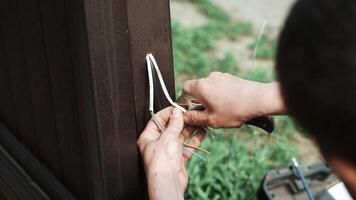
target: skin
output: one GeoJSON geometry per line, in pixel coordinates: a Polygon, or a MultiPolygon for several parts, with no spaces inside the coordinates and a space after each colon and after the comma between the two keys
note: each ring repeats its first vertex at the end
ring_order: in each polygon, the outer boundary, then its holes
{"type": "MultiPolygon", "coordinates": [[[[149,198],[155,200],[174,199],[184,199],[184,191],[186,190],[188,182],[188,176],[185,167],[185,165],[191,156],[191,154],[183,151],[183,146],[178,137],[188,138],[196,128],[187,126],[189,127],[184,128],[183,113],[178,109],[173,109],[172,107],[168,107],[157,113],[156,116],[161,125],[165,126],[166,130],[161,134],[159,130],[152,120],[148,122],[147,126],[141,134],[137,142],[140,151],[143,157],[146,174],[148,182],[148,188],[149,198]]],[[[204,137],[204,133],[197,133],[190,141],[190,145],[199,146],[204,137]]]]}
{"type": "Polygon", "coordinates": [[[348,161],[340,157],[332,157],[334,158],[329,158],[328,161],[329,166],[333,169],[333,171],[337,173],[346,186],[352,197],[356,198],[356,169],[353,164],[352,164],[348,161]]]}
{"type": "MultiPolygon", "coordinates": [[[[163,110],[157,114],[163,124],[168,124],[167,130],[161,136],[154,123],[150,121],[137,142],[144,160],[148,182],[149,192],[150,199],[183,199],[183,195],[188,183],[188,177],[184,165],[189,159],[191,155],[184,153],[178,138],[180,133],[186,137],[190,135],[192,131],[191,127],[183,130],[183,124],[198,126],[208,126],[216,128],[225,127],[239,127],[250,119],[257,117],[266,115],[285,114],[287,113],[280,90],[278,83],[261,83],[245,80],[225,73],[213,72],[208,77],[195,80],[186,81],[183,86],[185,92],[196,98],[207,108],[203,111],[190,111],[183,114],[177,109],[168,108],[163,110]]],[[[356,194],[356,168],[346,160],[336,157],[331,158],[326,158],[334,172],[339,175],[349,190],[351,194],[356,194]]],[[[203,139],[202,133],[196,137],[191,144],[198,146],[203,139]]]]}
{"type": "Polygon", "coordinates": [[[185,123],[192,125],[207,125],[216,128],[226,127],[224,128],[239,127],[247,121],[253,118],[266,115],[281,114],[285,114],[286,113],[278,83],[270,83],[266,84],[262,83],[245,80],[226,73],[216,72],[212,72],[208,77],[200,79],[187,81],[184,83],[183,88],[185,92],[198,99],[207,109],[203,111],[196,111],[188,112],[184,115],[185,123]]]}

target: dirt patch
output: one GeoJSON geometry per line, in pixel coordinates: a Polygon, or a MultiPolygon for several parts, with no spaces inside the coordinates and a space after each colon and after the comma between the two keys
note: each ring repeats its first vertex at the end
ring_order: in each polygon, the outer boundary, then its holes
{"type": "Polygon", "coordinates": [[[304,165],[310,165],[318,162],[322,162],[323,161],[323,157],[322,157],[316,144],[310,139],[300,134],[293,134],[293,136],[291,140],[291,142],[296,148],[299,154],[304,165]]]}
{"type": "Polygon", "coordinates": [[[253,52],[250,48],[250,46],[254,43],[255,39],[255,38],[248,36],[244,36],[235,41],[232,41],[225,38],[223,38],[217,41],[214,48],[213,55],[219,58],[221,58],[227,53],[231,53],[236,59],[238,63],[240,68],[262,67],[273,68],[274,64],[273,60],[268,60],[258,59],[254,61],[253,58],[253,52]]]}
{"type": "Polygon", "coordinates": [[[252,23],[256,29],[259,29],[263,24],[266,19],[268,22],[269,26],[279,29],[283,23],[286,16],[291,6],[295,0],[235,0],[213,0],[214,3],[222,8],[231,15],[233,19],[237,20],[241,20],[248,21],[252,23]]]}
{"type": "Polygon", "coordinates": [[[171,0],[170,2],[170,6],[171,14],[172,19],[179,21],[182,25],[189,28],[203,25],[208,22],[208,18],[204,15],[200,13],[198,9],[192,4],[188,2],[184,1],[171,0]]]}

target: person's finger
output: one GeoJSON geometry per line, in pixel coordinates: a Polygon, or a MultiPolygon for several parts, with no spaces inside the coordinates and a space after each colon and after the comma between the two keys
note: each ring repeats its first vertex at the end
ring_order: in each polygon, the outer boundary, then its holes
{"type": "MultiPolygon", "coordinates": [[[[174,107],[170,106],[163,109],[155,114],[157,120],[163,128],[164,127],[165,127],[170,118],[170,116],[174,107]]],[[[146,126],[146,129],[145,127],[144,131],[149,130],[154,130],[159,132],[160,130],[157,126],[153,120],[154,119],[151,119],[146,126]]]]}
{"type": "Polygon", "coordinates": [[[195,98],[201,103],[206,104],[205,99],[203,94],[206,92],[208,86],[206,78],[202,78],[200,79],[192,80],[188,80],[183,83],[183,91],[191,96],[195,98]]]}
{"type": "MultiPolygon", "coordinates": [[[[197,132],[190,140],[188,144],[195,147],[199,147],[202,141],[204,140],[206,133],[204,129],[201,128],[197,130],[197,132]]],[[[191,157],[192,155],[193,154],[187,151],[184,151],[183,156],[183,160],[185,164],[186,164],[191,157]]],[[[191,149],[194,153],[196,150],[197,149],[190,148],[190,151],[191,149]]],[[[188,146],[187,148],[189,148],[188,146]]]]}
{"type": "Polygon", "coordinates": [[[176,108],[174,108],[171,115],[169,120],[168,125],[162,137],[167,136],[179,136],[179,135],[183,129],[184,125],[183,115],[182,111],[176,108]]]}
{"type": "Polygon", "coordinates": [[[211,92],[211,84],[208,78],[202,78],[201,79],[193,80],[189,80],[184,82],[183,87],[183,91],[187,94],[191,96],[196,99],[196,101],[203,105],[204,105],[205,108],[209,108],[210,106],[210,104],[208,100],[211,92]]]}
{"type": "Polygon", "coordinates": [[[191,136],[196,130],[200,128],[201,127],[193,126],[187,125],[189,126],[185,126],[182,131],[180,135],[180,138],[181,136],[183,140],[184,138],[184,140],[190,137],[191,137],[191,136]]]}
{"type": "Polygon", "coordinates": [[[184,114],[184,123],[188,125],[199,126],[205,126],[209,124],[209,115],[207,110],[203,110],[205,111],[189,111],[185,113],[184,114]]]}
{"type": "Polygon", "coordinates": [[[198,82],[198,80],[188,80],[184,82],[183,85],[183,89],[186,93],[191,95],[194,96],[193,94],[195,93],[198,82]]]}
{"type": "Polygon", "coordinates": [[[143,151],[143,150],[147,144],[148,144],[159,139],[160,135],[160,133],[158,131],[154,130],[146,130],[145,132],[144,130],[137,141],[137,145],[139,148],[142,153],[143,151]]]}
{"type": "MultiPolygon", "coordinates": [[[[161,136],[160,129],[159,129],[152,119],[147,123],[147,124],[145,128],[141,134],[137,142],[137,144],[139,147],[141,151],[142,151],[147,144],[156,140],[161,136]]],[[[157,120],[160,124],[160,125],[164,127],[166,125],[169,120],[173,107],[168,107],[164,109],[155,114],[157,120]]]]}

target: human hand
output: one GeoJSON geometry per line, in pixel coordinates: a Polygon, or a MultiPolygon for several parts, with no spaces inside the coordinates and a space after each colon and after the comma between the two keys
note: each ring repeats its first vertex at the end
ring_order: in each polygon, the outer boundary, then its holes
{"type": "Polygon", "coordinates": [[[280,114],[285,113],[283,101],[280,92],[278,83],[268,83],[268,84],[250,81],[239,78],[226,73],[216,72],[212,72],[208,77],[196,80],[189,80],[184,83],[183,88],[185,92],[194,97],[207,108],[203,111],[189,111],[184,114],[184,120],[186,124],[200,126],[210,126],[214,128],[229,127],[239,127],[247,121],[254,118],[274,114],[280,114]]]}
{"type": "MultiPolygon", "coordinates": [[[[185,165],[191,156],[191,154],[187,152],[183,152],[183,147],[179,137],[187,138],[194,130],[191,126],[183,129],[184,125],[182,112],[178,109],[173,109],[172,107],[168,107],[157,113],[156,116],[161,125],[166,127],[165,131],[161,134],[155,123],[151,119],[137,141],[138,146],[143,157],[146,174],[147,175],[149,195],[150,199],[183,199],[188,182],[188,176],[185,167],[185,165]]],[[[191,141],[190,145],[198,146],[204,137],[204,133],[197,133],[191,141]]]]}

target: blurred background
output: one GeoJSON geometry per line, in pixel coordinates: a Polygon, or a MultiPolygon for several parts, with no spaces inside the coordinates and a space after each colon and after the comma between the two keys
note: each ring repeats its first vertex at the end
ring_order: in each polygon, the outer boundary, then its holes
{"type": "MultiPolygon", "coordinates": [[[[183,81],[189,79],[204,77],[212,71],[220,71],[229,73],[246,79],[263,82],[275,81],[274,62],[278,35],[285,19],[294,0],[170,0],[171,10],[173,46],[176,88],[178,95],[180,94],[183,81]]],[[[322,158],[312,141],[289,117],[283,116],[275,117],[276,129],[272,135],[268,135],[257,128],[246,126],[239,129],[214,129],[215,137],[207,137],[202,146],[211,152],[206,163],[193,157],[187,168],[190,180],[186,195],[186,199],[229,199],[250,200],[256,199],[256,193],[264,176],[268,170],[288,167],[291,163],[291,157],[297,157],[304,166],[320,162],[322,158]]]]}

